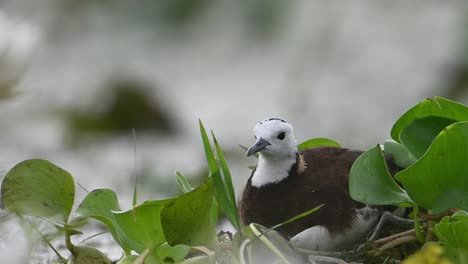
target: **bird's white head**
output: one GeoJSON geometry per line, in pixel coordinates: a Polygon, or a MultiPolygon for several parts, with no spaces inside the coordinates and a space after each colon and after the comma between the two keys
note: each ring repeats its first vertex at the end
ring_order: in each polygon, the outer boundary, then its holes
{"type": "Polygon", "coordinates": [[[262,121],[257,124],[254,129],[254,132],[256,140],[255,144],[251,146],[247,152],[247,156],[250,156],[256,153],[260,153],[260,155],[267,159],[274,160],[289,159],[293,158],[295,160],[297,149],[297,143],[293,133],[293,127],[284,120],[276,118],[270,118],[262,121]]]}

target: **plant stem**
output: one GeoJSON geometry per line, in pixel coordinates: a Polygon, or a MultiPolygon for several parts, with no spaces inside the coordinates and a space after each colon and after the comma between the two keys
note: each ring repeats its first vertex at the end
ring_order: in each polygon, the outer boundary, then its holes
{"type": "Polygon", "coordinates": [[[72,244],[71,239],[71,235],[72,235],[69,230],[66,230],[65,233],[65,243],[68,250],[73,254],[75,254],[75,246],[72,244]]]}
{"type": "Polygon", "coordinates": [[[419,242],[424,244],[425,242],[425,238],[422,233],[421,226],[418,216],[419,212],[419,208],[417,204],[413,204],[414,216],[414,222],[416,234],[416,236],[419,242]]]}
{"type": "Polygon", "coordinates": [[[388,243],[388,242],[404,236],[408,236],[413,235],[414,237],[416,233],[414,228],[410,230],[406,231],[396,234],[383,238],[379,239],[375,241],[374,240],[374,244],[383,244],[388,243]]]}
{"type": "Polygon", "coordinates": [[[377,251],[382,251],[392,248],[401,244],[409,242],[416,241],[417,238],[414,236],[402,236],[404,237],[400,237],[391,241],[377,249],[377,251]]]}
{"type": "Polygon", "coordinates": [[[79,241],[79,245],[80,245],[87,241],[88,240],[89,240],[100,235],[102,235],[110,232],[108,231],[104,231],[93,235],[89,237],[88,237],[80,242],[79,241]]]}
{"type": "Polygon", "coordinates": [[[433,228],[434,224],[432,220],[429,220],[427,223],[427,229],[425,241],[427,242],[432,240],[432,236],[433,234],[431,230],[433,228]]]}
{"type": "Polygon", "coordinates": [[[66,261],[66,257],[65,259],[52,244],[47,238],[47,237],[43,235],[41,231],[36,227],[34,223],[32,223],[24,218],[25,217],[20,217],[20,219],[23,223],[27,223],[29,227],[40,235],[40,236],[45,242],[54,252],[57,255],[61,262],[66,261]]]}

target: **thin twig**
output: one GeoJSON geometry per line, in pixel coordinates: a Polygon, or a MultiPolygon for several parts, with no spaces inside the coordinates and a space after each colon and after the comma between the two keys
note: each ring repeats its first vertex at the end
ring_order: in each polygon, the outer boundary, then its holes
{"type": "Polygon", "coordinates": [[[384,251],[391,248],[395,247],[401,244],[410,242],[417,241],[417,240],[416,236],[412,235],[413,236],[406,236],[400,237],[391,241],[376,249],[378,251],[384,251]]]}
{"type": "Polygon", "coordinates": [[[419,217],[428,220],[433,220],[437,221],[446,216],[449,216],[453,214],[459,210],[456,209],[449,209],[441,213],[437,214],[426,214],[428,213],[419,212],[418,215],[419,217]]]}
{"type": "Polygon", "coordinates": [[[374,244],[384,244],[395,239],[399,238],[404,236],[415,235],[415,229],[411,229],[411,230],[406,231],[389,236],[384,238],[379,239],[375,241],[374,240],[374,244]]]}
{"type": "Polygon", "coordinates": [[[97,233],[91,236],[86,238],[80,242],[78,244],[80,245],[89,240],[100,235],[102,235],[110,232],[108,231],[102,231],[104,232],[97,233]]]}
{"type": "Polygon", "coordinates": [[[382,264],[386,264],[390,257],[387,256],[382,264]]]}
{"type": "Polygon", "coordinates": [[[25,219],[23,219],[31,228],[39,234],[41,238],[54,252],[59,258],[61,260],[65,260],[65,259],[52,244],[45,235],[43,235],[41,231],[36,227],[34,223],[32,223],[25,219]]]}
{"type": "Polygon", "coordinates": [[[77,182],[78,186],[82,189],[87,193],[89,194],[90,193],[81,183],[77,182]]]}

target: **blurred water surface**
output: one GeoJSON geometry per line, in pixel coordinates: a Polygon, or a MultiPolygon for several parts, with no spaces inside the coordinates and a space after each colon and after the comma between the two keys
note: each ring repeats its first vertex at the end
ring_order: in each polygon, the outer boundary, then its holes
{"type": "MultiPolygon", "coordinates": [[[[85,189],[112,188],[117,192],[123,209],[130,208],[134,173],[142,174],[141,179],[155,188],[142,188],[140,201],[174,195],[176,190],[174,171],[179,170],[190,176],[198,174],[205,168],[203,152],[198,127],[198,118],[202,119],[206,127],[213,129],[225,150],[233,172],[236,193],[240,192],[250,172],[247,166],[256,163],[253,159],[247,160],[239,144],[248,145],[253,142],[252,129],[255,123],[266,117],[281,117],[293,124],[299,141],[314,137],[330,137],[351,148],[365,149],[388,138],[392,123],[408,108],[428,96],[445,95],[452,67],[465,63],[466,1],[293,1],[289,2],[277,1],[177,1],[172,5],[159,1],[75,1],[41,0],[36,2],[12,0],[0,2],[0,30],[13,25],[4,21],[19,21],[31,25],[36,35],[31,39],[33,54],[26,60],[4,60],[18,45],[3,49],[15,36],[6,37],[6,29],[0,32],[0,75],[19,63],[28,70],[21,73],[21,79],[12,85],[15,96],[0,101],[0,171],[2,175],[18,162],[33,157],[47,159],[69,171],[85,189]],[[169,132],[136,130],[136,142],[130,130],[107,135],[91,133],[69,145],[70,132],[67,122],[67,111],[104,110],[113,97],[103,89],[115,80],[143,82],[148,97],[163,110],[176,129],[169,132]]],[[[0,235],[0,256],[12,256],[10,243],[5,242],[8,236],[0,235]]],[[[464,88],[456,100],[467,103],[467,92],[464,88]]],[[[86,194],[81,188],[77,188],[77,205],[86,194]]]]}

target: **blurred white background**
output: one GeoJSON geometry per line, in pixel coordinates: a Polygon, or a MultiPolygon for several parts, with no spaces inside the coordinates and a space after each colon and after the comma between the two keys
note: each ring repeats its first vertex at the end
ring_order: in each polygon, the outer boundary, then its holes
{"type": "MultiPolygon", "coordinates": [[[[468,11],[466,1],[282,1],[276,0],[232,1],[192,0],[188,1],[70,0],[5,0],[0,2],[0,139],[0,178],[19,161],[31,158],[45,158],[66,169],[87,189],[112,188],[118,193],[123,209],[130,208],[134,174],[139,173],[143,184],[140,201],[175,195],[177,190],[174,171],[179,170],[194,178],[206,167],[198,128],[198,118],[202,120],[207,128],[213,129],[225,150],[232,169],[237,192],[241,191],[250,171],[246,166],[255,164],[255,159],[248,160],[238,144],[248,145],[253,142],[252,127],[265,117],[281,117],[293,125],[299,142],[314,137],[331,137],[347,147],[365,149],[388,138],[391,127],[398,117],[410,107],[429,96],[440,95],[466,104],[468,100],[468,11]],[[150,102],[150,113],[133,111],[132,101],[120,108],[112,108],[118,98],[134,98],[127,93],[133,89],[144,92],[143,98],[150,102]],[[101,126],[109,119],[127,120],[129,124],[101,126]],[[134,143],[137,147],[137,167],[135,171],[134,143]],[[134,126],[137,136],[136,143],[131,133],[134,126]]],[[[0,235],[0,259],[13,253],[7,235],[0,235]]],[[[87,192],[77,187],[77,205],[87,192]]]]}

